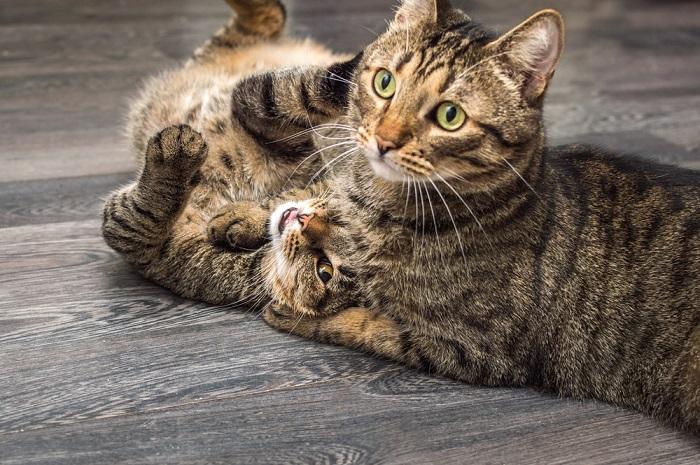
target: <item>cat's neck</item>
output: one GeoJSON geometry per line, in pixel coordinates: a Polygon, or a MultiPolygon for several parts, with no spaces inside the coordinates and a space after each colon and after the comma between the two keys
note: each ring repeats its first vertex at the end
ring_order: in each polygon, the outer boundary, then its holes
{"type": "Polygon", "coordinates": [[[546,152],[543,146],[539,145],[521,158],[521,163],[511,163],[503,173],[502,177],[490,184],[488,189],[476,189],[473,184],[457,178],[416,181],[401,183],[387,181],[373,174],[365,157],[358,156],[348,162],[342,184],[345,197],[366,212],[371,212],[377,216],[399,220],[407,228],[413,230],[417,222],[446,222],[455,223],[459,226],[471,226],[481,229],[502,229],[506,219],[515,218],[519,211],[527,211],[528,216],[536,217],[538,212],[546,207],[543,199],[546,195],[547,168],[546,152]]]}

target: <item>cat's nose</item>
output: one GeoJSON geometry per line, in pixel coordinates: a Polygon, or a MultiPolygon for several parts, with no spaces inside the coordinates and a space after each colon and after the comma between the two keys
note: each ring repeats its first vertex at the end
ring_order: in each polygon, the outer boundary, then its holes
{"type": "Polygon", "coordinates": [[[304,231],[308,228],[309,224],[314,217],[315,215],[314,213],[311,213],[307,214],[301,214],[297,215],[297,219],[301,226],[301,230],[304,231]]]}
{"type": "Polygon", "coordinates": [[[383,157],[389,151],[398,147],[394,142],[388,141],[384,139],[378,135],[375,135],[375,137],[380,156],[383,157]]]}

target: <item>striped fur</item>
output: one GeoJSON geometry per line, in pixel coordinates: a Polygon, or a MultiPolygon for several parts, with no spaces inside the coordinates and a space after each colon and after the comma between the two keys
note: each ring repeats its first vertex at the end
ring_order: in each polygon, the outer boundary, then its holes
{"type": "Polygon", "coordinates": [[[151,79],[133,103],[127,127],[128,136],[143,167],[137,181],[112,195],[105,205],[103,235],[108,244],[143,275],[182,296],[219,304],[246,304],[250,307],[263,306],[270,298],[271,287],[267,274],[275,269],[265,223],[274,202],[310,197],[303,188],[313,180],[309,192],[319,193],[324,184],[313,177],[323,173],[324,153],[317,153],[313,138],[317,134],[332,135],[338,129],[316,128],[341,114],[347,104],[347,82],[342,81],[357,61],[346,62],[347,57],[334,54],[311,41],[300,41],[283,37],[285,9],[277,0],[228,0],[236,14],[230,22],[199,50],[184,66],[151,79]]]}
{"type": "Polygon", "coordinates": [[[425,15],[425,2],[410,1],[399,13],[413,20],[398,22],[365,50],[352,86],[347,121],[359,130],[359,144],[367,154],[347,160],[334,179],[338,212],[355,244],[345,254],[370,309],[354,308],[327,318],[292,318],[282,306],[268,310],[265,317],[271,325],[313,339],[356,347],[437,373],[479,385],[532,386],[576,398],[593,398],[636,409],[695,432],[700,432],[700,177],[699,173],[623,157],[585,146],[546,147],[542,115],[544,95],[563,44],[563,23],[557,12],[543,11],[501,37],[493,36],[458,10],[446,9],[441,1],[433,15],[425,15]],[[463,105],[469,121],[452,134],[437,129],[430,110],[446,99],[463,105]],[[381,68],[390,69],[398,81],[397,94],[387,101],[373,93],[373,76],[381,68]],[[378,159],[374,137],[378,133],[395,147],[378,159]],[[412,5],[421,8],[407,15],[412,5]]]}

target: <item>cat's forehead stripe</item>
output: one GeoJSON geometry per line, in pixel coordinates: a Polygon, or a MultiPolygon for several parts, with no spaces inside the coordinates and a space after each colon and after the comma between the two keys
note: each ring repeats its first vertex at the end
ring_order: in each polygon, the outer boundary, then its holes
{"type": "Polygon", "coordinates": [[[414,52],[413,51],[409,51],[400,56],[395,66],[396,72],[400,72],[405,65],[411,62],[414,56],[414,52]]]}

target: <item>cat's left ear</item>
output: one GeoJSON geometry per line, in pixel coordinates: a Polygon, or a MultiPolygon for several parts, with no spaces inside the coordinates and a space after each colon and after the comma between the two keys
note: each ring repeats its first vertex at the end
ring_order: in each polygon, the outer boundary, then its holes
{"type": "Polygon", "coordinates": [[[402,0],[396,11],[396,15],[392,27],[401,28],[413,27],[420,23],[437,23],[452,10],[452,6],[449,0],[402,0]]]}
{"type": "Polygon", "coordinates": [[[524,97],[530,101],[535,101],[543,95],[552,77],[564,47],[565,34],[564,29],[564,22],[561,14],[554,10],[549,9],[540,11],[522,23],[487,46],[496,53],[507,58],[508,66],[522,76],[521,83],[524,97]]]}

